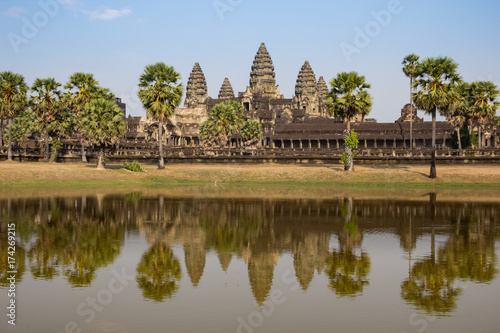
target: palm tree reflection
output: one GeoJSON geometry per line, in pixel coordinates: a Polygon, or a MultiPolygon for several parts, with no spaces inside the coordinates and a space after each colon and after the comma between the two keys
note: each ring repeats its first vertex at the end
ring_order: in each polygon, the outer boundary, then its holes
{"type": "Polygon", "coordinates": [[[357,218],[356,214],[353,214],[353,198],[346,198],[341,214],[344,218],[344,225],[338,236],[339,244],[338,249],[331,252],[327,258],[325,271],[328,276],[330,281],[329,288],[341,297],[355,297],[361,294],[366,286],[369,284],[368,275],[370,271],[371,265],[369,254],[361,250],[362,234],[358,229],[357,218]],[[357,252],[355,248],[360,248],[357,252]]]}
{"type": "Polygon", "coordinates": [[[176,257],[171,249],[164,243],[160,242],[153,245],[143,256],[137,267],[137,274],[136,279],[139,287],[142,291],[144,298],[160,302],[167,298],[172,298],[175,293],[179,290],[179,282],[182,275],[180,262],[176,257]]]}
{"type": "MultiPolygon", "coordinates": [[[[452,222],[455,226],[455,231],[443,247],[436,252],[435,245],[435,235],[434,222],[431,227],[431,252],[428,258],[417,261],[409,271],[409,277],[401,285],[401,296],[408,303],[428,313],[444,315],[455,310],[457,297],[461,294],[462,290],[458,285],[459,281],[470,281],[476,283],[487,283],[492,281],[498,273],[497,265],[498,261],[495,251],[495,238],[490,224],[482,221],[480,216],[473,220],[469,219],[462,220],[462,211],[459,211],[457,219],[452,222]]],[[[431,217],[435,209],[435,196],[431,196],[431,217]]]]}
{"type": "Polygon", "coordinates": [[[157,239],[148,251],[144,253],[137,267],[137,271],[136,280],[144,298],[159,302],[172,298],[175,293],[180,289],[179,282],[181,280],[182,274],[180,262],[174,254],[168,243],[163,240],[162,232],[164,227],[169,227],[163,222],[171,222],[164,219],[164,196],[159,194],[158,201],[158,209],[156,217],[157,221],[156,227],[158,232],[157,239]]]}

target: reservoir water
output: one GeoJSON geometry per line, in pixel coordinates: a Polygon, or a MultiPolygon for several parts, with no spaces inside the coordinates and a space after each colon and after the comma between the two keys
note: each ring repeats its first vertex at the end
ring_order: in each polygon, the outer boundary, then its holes
{"type": "Polygon", "coordinates": [[[377,189],[357,190],[223,187],[211,188],[201,186],[162,189],[98,190],[25,193],[3,193],[0,197],[0,276],[1,332],[379,332],[497,332],[500,325],[500,284],[498,259],[500,251],[500,198],[496,192],[412,191],[386,193],[377,189]],[[9,324],[9,303],[15,299],[15,326],[9,324]],[[15,231],[15,252],[9,245],[9,228],[15,231]],[[14,297],[9,296],[12,282],[10,272],[15,269],[14,297]]]}

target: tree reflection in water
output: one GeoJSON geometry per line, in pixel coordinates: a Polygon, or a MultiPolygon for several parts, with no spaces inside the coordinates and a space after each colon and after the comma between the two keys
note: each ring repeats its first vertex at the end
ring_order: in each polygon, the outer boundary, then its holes
{"type": "Polygon", "coordinates": [[[14,215],[13,213],[16,209],[12,209],[12,201],[8,199],[5,206],[0,206],[0,287],[9,287],[11,282],[7,279],[12,275],[9,271],[17,271],[16,276],[16,282],[21,282],[26,269],[25,258],[25,245],[31,236],[32,232],[33,221],[24,215],[18,216],[18,214],[14,215]],[[12,253],[12,247],[9,243],[8,237],[13,235],[9,233],[9,224],[15,223],[14,234],[16,239],[14,249],[16,253],[12,253]],[[15,269],[10,269],[9,264],[15,264],[15,269]],[[15,259],[15,262],[9,261],[9,256],[15,259]]]}
{"type": "Polygon", "coordinates": [[[72,287],[80,287],[89,286],[94,279],[96,270],[112,263],[119,256],[124,240],[124,231],[112,209],[104,211],[101,204],[90,198],[82,197],[81,200],[48,198],[39,199],[37,204],[23,205],[27,210],[17,212],[21,215],[15,218],[20,228],[26,228],[23,224],[32,223],[36,238],[27,254],[29,268],[34,278],[50,280],[59,275],[65,276],[72,287]],[[30,221],[25,223],[25,217],[30,217],[30,221]]]}
{"type": "MultiPolygon", "coordinates": [[[[498,273],[497,264],[498,260],[495,251],[495,236],[490,223],[485,223],[480,215],[474,222],[469,218],[462,222],[462,210],[459,210],[457,219],[453,221],[455,231],[450,237],[444,246],[436,252],[435,247],[435,230],[433,222],[431,229],[431,253],[428,258],[417,261],[409,271],[409,277],[401,285],[401,296],[406,302],[427,313],[444,315],[455,310],[457,297],[461,294],[462,290],[458,285],[459,280],[477,283],[490,283],[498,273]]],[[[433,202],[435,197],[431,196],[431,211],[434,207],[433,202]]]]}
{"type": "Polygon", "coordinates": [[[361,295],[364,289],[369,283],[368,276],[371,266],[369,255],[365,252],[361,250],[362,235],[358,228],[357,217],[353,210],[353,198],[346,198],[342,211],[342,216],[344,219],[344,228],[338,233],[339,249],[331,252],[327,258],[325,271],[329,278],[330,282],[328,287],[340,297],[355,297],[361,295]],[[359,249],[358,254],[355,253],[355,248],[359,249]]]}
{"type": "Polygon", "coordinates": [[[179,290],[179,285],[182,275],[180,262],[175,256],[172,250],[165,243],[157,243],[152,246],[142,257],[137,267],[137,273],[136,280],[140,289],[142,289],[143,297],[157,302],[161,302],[166,298],[172,298],[175,293],[179,290]]]}
{"type": "MultiPolygon", "coordinates": [[[[164,196],[159,194],[157,213],[153,218],[155,218],[157,232],[157,237],[155,242],[148,251],[144,253],[136,269],[137,273],[136,280],[144,298],[158,302],[162,302],[166,299],[170,299],[180,288],[179,283],[182,276],[181,266],[180,262],[173,252],[169,245],[162,238],[162,232],[173,227],[170,220],[164,218],[164,196]]],[[[169,230],[170,233],[175,233],[175,230],[169,230]]],[[[152,225],[149,229],[155,229],[152,225]]]]}

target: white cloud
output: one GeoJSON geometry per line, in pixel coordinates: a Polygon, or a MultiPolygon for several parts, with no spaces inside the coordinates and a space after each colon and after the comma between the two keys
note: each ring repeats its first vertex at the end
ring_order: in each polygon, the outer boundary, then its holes
{"type": "Polygon", "coordinates": [[[125,9],[118,10],[114,9],[107,9],[92,11],[81,11],[92,20],[111,20],[124,16],[131,14],[133,12],[129,9],[125,8],[125,9]]]}
{"type": "Polygon", "coordinates": [[[24,14],[24,9],[20,7],[11,7],[6,11],[0,12],[1,15],[9,17],[20,17],[23,12],[24,14]]]}

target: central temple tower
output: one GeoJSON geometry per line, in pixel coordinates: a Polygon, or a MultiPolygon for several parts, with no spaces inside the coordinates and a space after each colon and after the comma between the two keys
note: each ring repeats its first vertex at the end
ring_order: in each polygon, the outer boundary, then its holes
{"type": "Polygon", "coordinates": [[[274,66],[271,58],[264,43],[261,43],[251,68],[250,79],[250,89],[253,94],[259,94],[263,97],[274,98],[279,98],[279,88],[276,84],[274,66]]]}
{"type": "Polygon", "coordinates": [[[252,65],[251,69],[249,85],[244,92],[238,94],[238,98],[242,104],[248,116],[255,118],[258,112],[266,112],[271,111],[269,105],[271,100],[283,99],[283,97],[280,93],[279,87],[276,83],[275,77],[274,66],[270,55],[264,43],[261,43],[252,65]]]}

